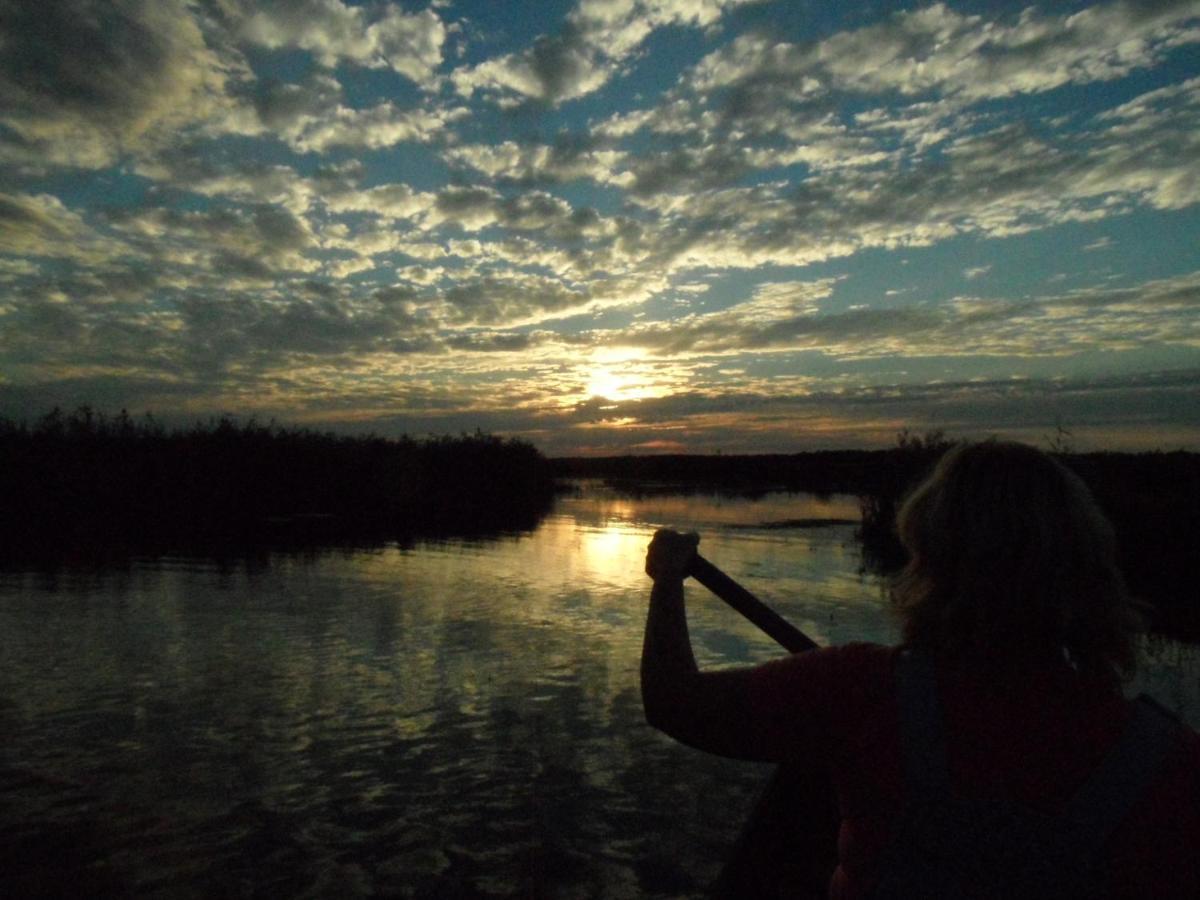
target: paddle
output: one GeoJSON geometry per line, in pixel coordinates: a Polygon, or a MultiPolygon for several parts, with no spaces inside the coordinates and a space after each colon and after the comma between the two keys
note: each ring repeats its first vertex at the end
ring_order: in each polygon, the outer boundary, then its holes
{"type": "MultiPolygon", "coordinates": [[[[825,897],[837,857],[836,840],[840,821],[829,773],[821,767],[804,767],[784,764],[776,769],[756,802],[711,893],[716,900],[737,900],[749,896],[825,897]]],[[[710,562],[696,554],[688,574],[793,654],[818,647],[814,642],[710,562]]]]}
{"type": "Polygon", "coordinates": [[[707,560],[697,554],[688,572],[693,578],[791,653],[817,648],[817,644],[780,616],[773,610],[707,560]]]}

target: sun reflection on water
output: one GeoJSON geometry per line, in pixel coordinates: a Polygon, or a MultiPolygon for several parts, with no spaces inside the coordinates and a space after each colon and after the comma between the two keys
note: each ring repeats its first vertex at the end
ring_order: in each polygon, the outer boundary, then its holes
{"type": "Polygon", "coordinates": [[[625,583],[641,573],[647,542],[645,530],[632,527],[630,523],[617,520],[611,520],[601,527],[584,526],[578,529],[579,548],[591,582],[625,583]]]}
{"type": "MultiPolygon", "coordinates": [[[[148,561],[125,571],[45,584],[31,576],[0,575],[0,699],[0,759],[80,783],[72,797],[99,817],[131,879],[141,885],[188,883],[197,896],[235,894],[252,878],[267,893],[322,895],[353,873],[367,895],[528,895],[531,860],[553,876],[546,892],[564,896],[643,896],[642,874],[677,867],[680,896],[701,894],[761,782],[759,769],[689,751],[646,726],[638,689],[638,665],[649,584],[643,570],[645,547],[659,524],[699,530],[705,555],[821,643],[895,639],[877,581],[860,576],[852,526],[774,527],[795,519],[844,517],[856,510],[853,498],[770,495],[755,501],[711,496],[629,498],[601,491],[563,498],[534,534],[491,541],[457,541],[273,559],[257,569],[148,561]],[[142,856],[127,850],[147,843],[164,851],[142,856]],[[153,826],[146,809],[168,821],[153,826]]],[[[698,660],[704,667],[763,661],[782,651],[699,586],[688,586],[688,619],[698,660]]],[[[1145,689],[1197,721],[1197,650],[1164,643],[1152,649],[1145,689]]],[[[50,836],[70,820],[59,795],[29,780],[0,797],[0,829],[41,816],[50,836]]]]}

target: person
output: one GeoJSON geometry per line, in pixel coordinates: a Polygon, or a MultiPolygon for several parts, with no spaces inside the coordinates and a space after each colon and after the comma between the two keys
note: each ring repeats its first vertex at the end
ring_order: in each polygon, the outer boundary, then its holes
{"type": "Polygon", "coordinates": [[[657,531],[646,556],[646,573],[653,579],[641,664],[642,699],[648,724],[687,744],[725,757],[781,763],[780,771],[827,771],[836,801],[836,865],[828,881],[828,897],[912,896],[883,886],[896,880],[897,866],[945,868],[947,863],[912,860],[913,809],[966,797],[967,811],[946,839],[954,843],[981,809],[1015,809],[1021,834],[1031,834],[1030,815],[1056,826],[1088,796],[1114,820],[1097,831],[1086,877],[1113,898],[1200,898],[1200,740],[1195,731],[1124,697],[1122,686],[1134,674],[1139,616],[1118,569],[1113,531],[1081,480],[1058,461],[1030,446],[994,440],[954,446],[901,506],[896,527],[910,560],[891,584],[891,598],[903,632],[896,647],[860,642],[802,652],[754,667],[699,672],[690,646],[682,586],[697,552],[698,536],[657,531]],[[940,758],[946,791],[933,791],[940,758]],[[1144,720],[1151,735],[1130,736],[1144,720]]]}

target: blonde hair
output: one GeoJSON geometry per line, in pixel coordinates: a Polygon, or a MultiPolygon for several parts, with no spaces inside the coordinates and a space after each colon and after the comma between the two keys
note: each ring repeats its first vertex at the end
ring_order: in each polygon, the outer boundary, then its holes
{"type": "Polygon", "coordinates": [[[1114,532],[1083,482],[1060,462],[1028,445],[994,440],[952,447],[897,512],[897,532],[911,559],[893,582],[891,594],[908,642],[936,652],[1016,664],[1067,657],[1077,669],[1115,683],[1132,674],[1136,665],[1134,634],[1141,623],[1117,565],[1114,532]]]}

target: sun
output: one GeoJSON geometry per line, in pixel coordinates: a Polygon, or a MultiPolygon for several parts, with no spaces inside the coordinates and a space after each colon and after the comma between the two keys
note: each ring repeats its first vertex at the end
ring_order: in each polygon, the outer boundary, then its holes
{"type": "Polygon", "coordinates": [[[601,349],[594,353],[590,361],[581,368],[584,395],[588,398],[599,397],[616,402],[642,399],[659,396],[663,393],[659,375],[644,359],[644,353],[636,348],[601,349]]]}
{"type": "Polygon", "coordinates": [[[588,397],[602,397],[609,400],[619,400],[630,399],[631,379],[627,376],[613,372],[611,368],[605,367],[596,367],[589,374],[585,392],[588,397]]]}

